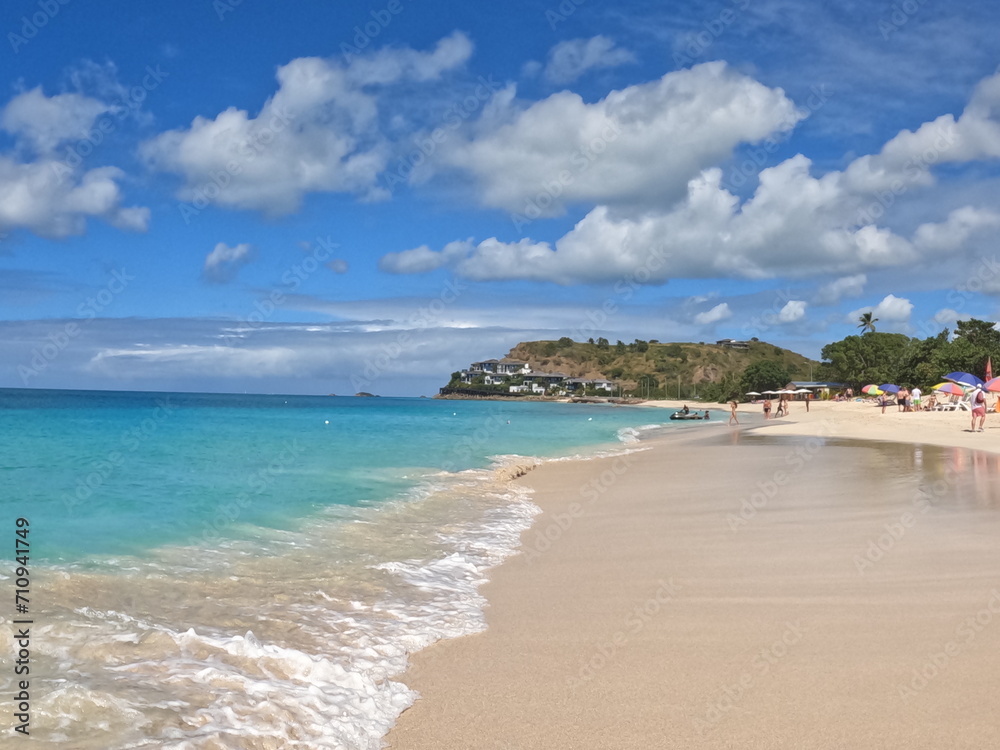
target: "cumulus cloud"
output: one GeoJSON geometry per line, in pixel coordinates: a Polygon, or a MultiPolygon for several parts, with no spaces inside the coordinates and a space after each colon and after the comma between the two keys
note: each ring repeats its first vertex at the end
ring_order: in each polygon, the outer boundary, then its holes
{"type": "MultiPolygon", "coordinates": [[[[922,224],[908,237],[880,223],[871,206],[890,207],[911,186],[929,184],[932,166],[948,160],[987,158],[1000,151],[1000,108],[1000,74],[982,83],[953,131],[955,147],[930,153],[937,135],[904,132],[890,140],[878,155],[859,157],[844,170],[814,176],[812,162],[801,153],[760,171],[755,192],[743,200],[723,186],[719,167],[697,168],[699,158],[716,159],[691,141],[704,128],[688,126],[687,161],[656,144],[659,155],[645,152],[646,138],[625,128],[591,169],[564,184],[535,216],[550,213],[571,200],[597,203],[570,231],[552,243],[528,238],[509,243],[493,238],[466,246],[467,253],[439,259],[438,265],[450,264],[464,277],[480,280],[531,280],[561,283],[610,282],[636,272],[655,254],[666,258],[648,278],[659,284],[669,279],[725,277],[755,279],[843,274],[844,279],[820,291],[818,305],[861,292],[867,271],[903,266],[912,267],[943,252],[968,255],[971,240],[1000,225],[1000,213],[970,206],[953,210],[944,221],[922,224]],[[633,172],[619,161],[620,152],[644,156],[633,172]],[[693,171],[679,197],[669,182],[693,171]],[[643,197],[630,195],[629,186],[643,186],[643,197]],[[614,175],[602,173],[602,166],[615,166],[614,175]]],[[[573,104],[572,95],[563,93],[533,106],[465,150],[462,163],[471,169],[496,158],[482,184],[486,202],[503,207],[515,207],[534,178],[536,186],[558,171],[544,154],[532,150],[545,142],[549,159],[558,157],[553,128],[534,116],[561,106],[579,111],[558,123],[579,123],[578,134],[587,128],[586,115],[613,112],[614,94],[596,105],[573,104]],[[527,121],[535,124],[533,145],[520,130],[527,121]],[[525,161],[508,151],[515,144],[524,149],[525,161]],[[521,177],[506,173],[507,156],[521,177]]],[[[631,113],[631,122],[642,122],[643,133],[666,133],[688,114],[694,122],[705,114],[703,95],[715,100],[740,88],[749,99],[777,94],[714,64],[668,75],[658,84],[634,88],[629,97],[641,114],[631,113]],[[681,108],[661,107],[664,91],[691,86],[694,80],[674,77],[689,71],[701,84],[681,108]]],[[[735,109],[715,110],[714,128],[736,134],[725,126],[735,109]]],[[[571,148],[575,135],[563,131],[560,138],[571,148]]],[[[436,262],[424,251],[424,263],[436,262]]],[[[715,142],[726,141],[716,131],[715,142]]]]}
{"type": "Polygon", "coordinates": [[[801,320],[805,315],[808,304],[807,302],[798,300],[789,300],[778,313],[777,319],[779,323],[792,323],[801,320]]]}
{"type": "Polygon", "coordinates": [[[909,321],[914,306],[908,299],[889,294],[880,301],[877,305],[860,308],[848,314],[846,320],[852,323],[856,323],[859,317],[865,313],[872,313],[873,317],[884,323],[905,323],[909,321]]]}
{"type": "Polygon", "coordinates": [[[96,119],[111,108],[100,100],[77,93],[67,93],[47,97],[40,86],[20,94],[11,99],[0,114],[0,127],[31,146],[39,153],[50,153],[62,142],[85,139],[96,119]]]}
{"type": "Polygon", "coordinates": [[[947,326],[954,326],[956,322],[971,319],[970,314],[964,314],[950,308],[944,308],[937,311],[933,317],[934,322],[940,325],[947,326]]]}
{"type": "Polygon", "coordinates": [[[234,280],[242,267],[253,261],[256,256],[256,249],[249,244],[243,243],[231,247],[220,241],[206,257],[203,269],[203,278],[210,283],[224,284],[234,280]]]}
{"type": "Polygon", "coordinates": [[[709,310],[698,314],[694,316],[694,322],[699,325],[710,325],[721,321],[730,318],[732,313],[729,307],[728,303],[720,303],[709,310]]]}
{"type": "Polygon", "coordinates": [[[62,238],[83,233],[88,218],[99,218],[120,229],[131,231],[146,231],[149,220],[149,209],[142,207],[125,207],[119,183],[125,178],[124,172],[116,167],[101,167],[85,170],[57,158],[56,153],[59,147],[67,142],[85,138],[98,117],[110,108],[101,101],[75,92],[47,97],[39,87],[14,96],[0,112],[0,128],[13,137],[14,149],[9,153],[0,153],[0,233],[16,229],[25,229],[43,237],[62,238]]]}
{"type": "Polygon", "coordinates": [[[601,35],[587,39],[576,39],[560,42],[550,50],[544,76],[550,82],[556,84],[567,84],[576,80],[589,70],[595,69],[615,67],[636,61],[635,56],[627,50],[615,47],[613,40],[601,35]]]}
{"type": "Polygon", "coordinates": [[[457,32],[442,40],[428,53],[397,47],[351,58],[350,64],[337,59],[298,58],[277,69],[278,88],[256,115],[232,106],[213,118],[196,117],[189,128],[167,131],[144,143],[140,151],[151,168],[180,175],[184,182],[177,195],[197,211],[212,203],[227,208],[258,210],[272,216],[296,211],[304,195],[313,192],[344,192],[375,200],[386,195],[375,183],[391,152],[378,127],[379,101],[375,88],[403,82],[426,83],[464,64],[473,49],[467,37],[457,32]]]}
{"type": "Polygon", "coordinates": [[[820,287],[816,295],[815,304],[822,305],[831,305],[835,304],[845,297],[855,297],[860,296],[867,282],[867,277],[864,273],[841,277],[820,287]]]}
{"type": "Polygon", "coordinates": [[[737,144],[756,141],[788,131],[804,116],[780,89],[772,89],[718,62],[666,74],[661,79],[611,92],[598,102],[588,103],[575,93],[563,91],[527,106],[514,98],[512,88],[497,95],[481,117],[441,145],[426,166],[412,173],[415,182],[443,172],[471,181],[481,204],[510,211],[526,220],[561,214],[567,205],[579,202],[638,208],[667,205],[684,196],[688,182],[704,168],[728,158],[737,144]]]}

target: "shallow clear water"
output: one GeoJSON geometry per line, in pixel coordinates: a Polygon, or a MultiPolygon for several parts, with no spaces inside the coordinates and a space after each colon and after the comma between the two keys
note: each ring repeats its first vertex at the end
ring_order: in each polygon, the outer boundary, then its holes
{"type": "MultiPolygon", "coordinates": [[[[11,536],[17,516],[30,520],[32,744],[42,748],[373,748],[415,695],[397,680],[408,654],[436,640],[481,630],[483,601],[477,592],[487,570],[512,553],[537,510],[525,491],[511,486],[501,467],[547,457],[629,449],[639,427],[651,422],[650,410],[589,405],[409,399],[0,390],[2,505],[11,536]]],[[[0,654],[15,652],[10,619],[0,630],[0,654]]],[[[12,669],[0,672],[0,692],[14,691],[12,669]]],[[[0,574],[0,586],[13,595],[13,577],[0,574]]]]}

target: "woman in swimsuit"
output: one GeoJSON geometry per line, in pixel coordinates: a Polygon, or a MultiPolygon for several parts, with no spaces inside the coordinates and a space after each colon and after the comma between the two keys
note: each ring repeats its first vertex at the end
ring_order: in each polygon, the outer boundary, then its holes
{"type": "Polygon", "coordinates": [[[771,409],[771,403],[770,399],[765,399],[763,406],[763,410],[764,414],[766,420],[770,418],[769,416],[771,409]]]}

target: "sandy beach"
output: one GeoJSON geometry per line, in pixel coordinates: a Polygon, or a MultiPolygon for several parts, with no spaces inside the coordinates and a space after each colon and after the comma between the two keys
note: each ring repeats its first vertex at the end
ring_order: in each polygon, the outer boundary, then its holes
{"type": "Polygon", "coordinates": [[[645,451],[589,461],[547,463],[519,480],[531,488],[543,512],[522,539],[523,552],[493,571],[483,591],[490,603],[485,633],[437,644],[417,654],[403,680],[423,696],[400,719],[387,739],[394,750],[433,748],[982,748],[996,745],[996,714],[989,696],[1000,672],[1000,440],[1000,417],[991,414],[984,433],[970,433],[968,413],[886,413],[862,403],[816,403],[807,414],[797,401],[789,417],[762,424],[759,405],[741,405],[742,429],[728,428],[724,414],[656,441],[645,451]]]}

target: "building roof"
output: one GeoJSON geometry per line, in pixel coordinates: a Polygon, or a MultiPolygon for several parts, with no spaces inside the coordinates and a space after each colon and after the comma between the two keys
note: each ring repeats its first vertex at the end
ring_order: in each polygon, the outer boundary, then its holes
{"type": "Polygon", "coordinates": [[[809,381],[792,381],[789,385],[799,388],[812,388],[835,387],[833,388],[845,387],[846,384],[833,382],[809,381]]]}

